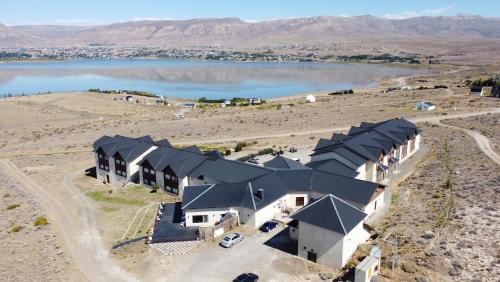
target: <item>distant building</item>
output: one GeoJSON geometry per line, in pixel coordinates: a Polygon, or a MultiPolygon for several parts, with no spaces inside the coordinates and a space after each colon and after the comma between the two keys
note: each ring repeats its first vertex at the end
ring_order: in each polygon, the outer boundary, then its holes
{"type": "Polygon", "coordinates": [[[193,103],[185,103],[183,106],[186,108],[191,108],[193,109],[197,107],[197,104],[193,103]]]}
{"type": "Polygon", "coordinates": [[[492,92],[492,87],[482,87],[480,94],[480,96],[484,96],[487,97],[491,96],[492,92]]]}
{"type": "Polygon", "coordinates": [[[312,103],[316,102],[316,99],[314,95],[307,95],[305,98],[306,103],[312,103]]]}
{"type": "Polygon", "coordinates": [[[416,105],[416,109],[426,111],[431,111],[436,109],[435,103],[434,105],[433,103],[426,101],[421,101],[423,102],[418,102],[416,105]]]}
{"type": "Polygon", "coordinates": [[[470,94],[475,95],[480,95],[481,91],[482,91],[482,87],[480,86],[471,86],[470,90],[470,94]]]}
{"type": "Polygon", "coordinates": [[[492,89],[491,93],[491,97],[500,98],[500,85],[498,81],[497,84],[498,85],[493,86],[492,89]]]}
{"type": "Polygon", "coordinates": [[[250,98],[249,101],[250,104],[253,105],[261,104],[262,102],[260,98],[250,98]]]}

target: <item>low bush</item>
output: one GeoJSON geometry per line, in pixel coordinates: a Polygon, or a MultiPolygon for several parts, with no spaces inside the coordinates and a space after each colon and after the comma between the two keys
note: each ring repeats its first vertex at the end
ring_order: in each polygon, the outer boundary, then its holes
{"type": "Polygon", "coordinates": [[[12,210],[16,208],[20,207],[20,204],[10,204],[12,205],[7,206],[7,210],[12,210]]]}
{"type": "Polygon", "coordinates": [[[273,153],[274,150],[271,148],[268,148],[258,151],[258,153],[256,154],[260,155],[264,155],[273,153]]]}
{"type": "Polygon", "coordinates": [[[34,226],[43,226],[48,224],[48,220],[47,218],[43,216],[40,216],[36,218],[34,222],[34,226]]]}
{"type": "Polygon", "coordinates": [[[11,229],[9,232],[10,233],[16,233],[22,230],[23,228],[24,230],[24,227],[19,225],[17,225],[12,228],[11,229]]]}
{"type": "Polygon", "coordinates": [[[243,148],[247,146],[248,145],[244,142],[238,142],[235,147],[235,152],[239,152],[242,151],[243,148]]]}

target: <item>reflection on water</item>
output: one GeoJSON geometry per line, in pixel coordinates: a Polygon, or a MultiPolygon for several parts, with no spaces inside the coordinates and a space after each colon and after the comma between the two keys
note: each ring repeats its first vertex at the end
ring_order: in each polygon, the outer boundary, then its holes
{"type": "Polygon", "coordinates": [[[418,74],[424,71],[409,68],[374,65],[361,65],[310,63],[247,63],[225,62],[205,62],[150,60],[81,60],[79,61],[70,61],[35,63],[16,63],[0,64],[0,95],[8,93],[15,95],[24,94],[34,94],[42,92],[61,92],[85,90],[95,88],[112,90],[119,89],[146,91],[159,95],[192,98],[198,98],[204,96],[209,98],[260,97],[266,98],[284,96],[313,91],[345,89],[373,85],[379,78],[390,76],[404,76],[418,74]]]}

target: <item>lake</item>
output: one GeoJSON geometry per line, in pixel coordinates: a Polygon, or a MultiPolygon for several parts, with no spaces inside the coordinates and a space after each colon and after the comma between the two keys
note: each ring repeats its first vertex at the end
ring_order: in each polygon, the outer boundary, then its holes
{"type": "Polygon", "coordinates": [[[103,90],[132,90],[149,92],[158,95],[174,97],[191,98],[205,97],[210,98],[255,97],[268,98],[286,96],[315,91],[349,89],[376,85],[377,81],[384,77],[408,76],[424,73],[423,69],[389,66],[385,65],[312,63],[294,62],[279,63],[253,62],[173,61],[169,60],[81,60],[46,62],[0,63],[0,98],[7,94],[16,95],[29,95],[50,92],[65,92],[84,91],[94,87],[103,90]]]}

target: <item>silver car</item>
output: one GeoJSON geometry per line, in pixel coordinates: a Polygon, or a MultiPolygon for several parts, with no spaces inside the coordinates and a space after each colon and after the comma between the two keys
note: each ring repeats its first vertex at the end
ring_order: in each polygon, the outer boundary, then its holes
{"type": "Polygon", "coordinates": [[[236,233],[230,233],[232,234],[228,234],[220,243],[220,245],[224,247],[229,248],[238,243],[244,239],[244,237],[242,234],[236,233]]]}

